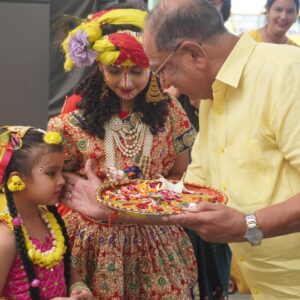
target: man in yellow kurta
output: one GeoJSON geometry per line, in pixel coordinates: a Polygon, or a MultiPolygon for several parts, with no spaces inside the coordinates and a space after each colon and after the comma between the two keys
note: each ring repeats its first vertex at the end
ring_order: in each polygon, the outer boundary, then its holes
{"type": "Polygon", "coordinates": [[[197,0],[161,0],[148,19],[144,34],[144,46],[152,67],[160,78],[163,88],[173,85],[192,98],[211,99],[202,102],[200,108],[200,132],[193,147],[192,162],[188,169],[185,180],[192,183],[209,185],[224,191],[229,197],[228,207],[216,204],[202,204],[193,212],[166,218],[167,222],[179,222],[194,229],[205,239],[212,242],[232,242],[231,247],[239,262],[240,267],[250,288],[254,299],[260,300],[285,299],[300,299],[300,233],[292,233],[300,230],[300,52],[298,48],[284,45],[257,43],[246,34],[239,38],[226,31],[214,8],[205,1],[197,0]]]}

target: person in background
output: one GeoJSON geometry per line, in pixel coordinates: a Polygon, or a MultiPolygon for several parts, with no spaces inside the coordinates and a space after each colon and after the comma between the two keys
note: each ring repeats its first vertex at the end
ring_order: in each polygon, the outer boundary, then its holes
{"type": "Polygon", "coordinates": [[[80,281],[79,276],[71,266],[69,241],[66,229],[63,221],[58,213],[55,205],[58,201],[63,191],[65,180],[62,174],[64,159],[62,136],[55,132],[46,132],[30,127],[8,126],[0,128],[0,143],[1,147],[0,158],[0,183],[5,193],[5,209],[0,212],[0,297],[9,300],[16,299],[31,300],[69,299],[92,300],[93,296],[86,285],[80,281]]]}
{"type": "Polygon", "coordinates": [[[227,31],[216,9],[208,1],[198,0],[161,0],[148,18],[144,31],[144,47],[150,62],[151,69],[159,76],[163,89],[173,85],[189,96],[202,99],[200,107],[200,130],[192,149],[192,162],[189,166],[185,178],[188,182],[207,185],[223,190],[229,197],[228,205],[202,203],[191,212],[163,218],[168,224],[180,223],[195,230],[201,237],[210,242],[229,242],[250,288],[253,299],[299,299],[300,291],[299,279],[300,259],[298,252],[300,244],[300,125],[299,121],[300,109],[299,89],[300,73],[300,53],[299,48],[265,43],[257,43],[247,33],[239,37],[227,31]]]}
{"type": "Polygon", "coordinates": [[[231,10],[231,0],[207,0],[210,2],[214,5],[221,14],[223,18],[223,21],[224,23],[229,19],[231,10]]]}
{"type": "MultiPolygon", "coordinates": [[[[76,94],[68,99],[61,115],[53,118],[49,121],[49,129],[60,132],[65,138],[66,168],[78,174],[84,174],[85,162],[92,160],[97,176],[105,182],[139,178],[152,179],[161,174],[166,177],[181,178],[188,164],[188,150],[192,145],[196,133],[178,101],[163,94],[156,77],[149,71],[149,63],[142,46],[142,29],[147,12],[127,3],[92,15],[70,32],[62,44],[65,55],[65,70],[69,71],[76,67],[91,66],[94,70],[90,76],[83,80],[76,90],[76,94]]],[[[69,211],[64,215],[72,244],[72,258],[75,266],[97,299],[198,299],[197,268],[192,246],[182,226],[152,226],[136,225],[135,220],[124,222],[121,215],[103,215],[94,220],[75,211],[69,211]]]]}
{"type": "Polygon", "coordinates": [[[265,5],[267,22],[266,25],[258,29],[252,30],[248,32],[251,37],[258,42],[262,42],[280,44],[287,44],[297,46],[299,46],[287,37],[286,33],[295,22],[298,16],[299,8],[299,0],[268,0],[265,5]]]}

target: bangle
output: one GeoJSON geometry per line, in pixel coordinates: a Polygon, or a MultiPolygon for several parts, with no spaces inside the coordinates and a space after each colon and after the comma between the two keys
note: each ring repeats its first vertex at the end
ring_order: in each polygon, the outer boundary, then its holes
{"type": "Polygon", "coordinates": [[[81,290],[83,289],[88,291],[91,292],[91,291],[85,283],[81,281],[77,282],[76,282],[71,285],[69,289],[69,293],[70,295],[73,291],[73,290],[77,289],[81,289],[81,290]]]}

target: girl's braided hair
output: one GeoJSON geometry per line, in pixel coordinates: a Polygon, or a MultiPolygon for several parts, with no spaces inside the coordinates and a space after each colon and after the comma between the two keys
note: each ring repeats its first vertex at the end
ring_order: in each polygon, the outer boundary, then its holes
{"type": "MultiPolygon", "coordinates": [[[[63,152],[63,143],[55,144],[46,144],[43,139],[44,133],[35,129],[30,129],[22,139],[22,147],[14,151],[11,159],[5,171],[3,179],[3,185],[10,215],[12,219],[18,217],[18,213],[14,201],[12,192],[7,188],[7,181],[10,175],[14,170],[22,174],[29,176],[33,167],[37,164],[42,155],[53,152],[63,152]]],[[[25,240],[21,226],[14,226],[14,232],[17,246],[17,250],[21,258],[30,286],[29,292],[32,300],[40,300],[40,294],[39,287],[35,287],[31,285],[32,281],[37,277],[34,270],[34,265],[30,258],[26,247],[25,240]]],[[[64,255],[64,269],[66,285],[69,286],[70,278],[70,270],[71,266],[70,259],[70,246],[66,228],[64,222],[57,211],[56,206],[53,205],[47,206],[48,210],[54,215],[61,228],[65,241],[65,245],[68,249],[64,255]]]]}

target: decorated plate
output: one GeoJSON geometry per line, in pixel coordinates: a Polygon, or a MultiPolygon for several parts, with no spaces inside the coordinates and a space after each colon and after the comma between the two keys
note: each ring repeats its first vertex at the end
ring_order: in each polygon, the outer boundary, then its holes
{"type": "Polygon", "coordinates": [[[181,213],[185,210],[202,202],[220,203],[227,204],[227,198],[225,194],[211,187],[173,181],[164,180],[133,180],[116,183],[111,183],[104,185],[97,190],[97,200],[101,203],[106,205],[114,209],[122,211],[147,215],[168,215],[181,213]]]}

